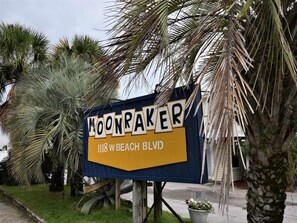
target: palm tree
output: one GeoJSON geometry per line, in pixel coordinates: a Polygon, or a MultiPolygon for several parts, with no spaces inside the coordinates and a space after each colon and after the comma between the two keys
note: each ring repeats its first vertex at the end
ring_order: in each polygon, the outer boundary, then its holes
{"type": "MultiPolygon", "coordinates": [[[[23,184],[28,184],[33,181],[38,182],[45,182],[45,177],[43,173],[42,164],[45,160],[45,156],[49,156],[54,163],[55,169],[54,173],[61,174],[61,170],[68,169],[68,174],[72,175],[78,171],[81,165],[82,145],[82,113],[85,107],[89,107],[88,103],[85,99],[85,94],[90,90],[89,85],[93,81],[95,74],[91,72],[91,68],[88,63],[77,58],[70,58],[66,56],[60,56],[60,62],[53,66],[43,66],[32,70],[29,75],[22,77],[17,85],[16,98],[11,112],[8,117],[9,129],[12,147],[11,160],[12,170],[17,181],[23,184]]],[[[97,98],[97,104],[103,103],[108,98],[103,95],[97,98]]],[[[63,177],[56,178],[63,182],[63,177]]]]}
{"type": "MultiPolygon", "coordinates": [[[[7,111],[8,116],[4,119],[6,126],[9,126],[7,131],[12,134],[10,138],[12,146],[12,166],[15,176],[20,183],[24,184],[28,184],[33,181],[44,182],[45,178],[42,170],[46,168],[44,163],[51,164],[53,168],[49,170],[52,174],[51,178],[50,191],[62,191],[64,180],[64,168],[69,169],[68,176],[71,181],[71,187],[75,178],[79,175],[80,169],[80,157],[76,152],[74,157],[69,153],[64,151],[67,146],[70,151],[77,150],[80,154],[81,148],[74,147],[82,145],[81,138],[72,141],[74,145],[69,144],[63,146],[64,139],[60,135],[56,135],[48,139],[45,145],[35,144],[34,149],[31,149],[32,144],[37,143],[35,137],[46,137],[47,131],[45,127],[37,128],[35,125],[40,122],[39,117],[40,113],[33,112],[30,116],[28,108],[29,103],[32,111],[41,107],[46,110],[38,111],[41,112],[49,111],[50,107],[55,110],[61,104],[56,104],[64,96],[66,101],[68,97],[72,97],[74,93],[81,94],[77,99],[76,103],[68,112],[78,112],[75,110],[81,110],[85,102],[82,96],[84,92],[88,92],[85,85],[97,74],[93,69],[96,64],[104,58],[104,53],[98,41],[94,40],[87,36],[80,37],[76,35],[70,46],[67,39],[61,40],[59,44],[53,47],[53,53],[49,55],[49,61],[36,69],[32,66],[25,72],[31,77],[25,77],[20,79],[22,83],[17,83],[17,93],[14,98],[21,97],[20,99],[15,99],[11,106],[5,106],[7,111]],[[71,92],[67,87],[74,87],[74,83],[70,86],[69,83],[77,81],[79,78],[83,79],[83,75],[91,75],[85,78],[84,84],[77,87],[76,92],[71,92]],[[53,104],[41,104],[41,98],[48,100],[44,94],[40,94],[41,88],[47,92],[51,92],[51,96],[53,99],[53,104]],[[28,166],[27,160],[28,156],[35,160],[30,154],[36,152],[39,148],[41,151],[40,161],[36,160],[28,166]],[[74,70],[68,68],[76,61],[82,67],[75,72],[82,72],[76,76],[68,74],[74,70]],[[54,80],[60,84],[59,90],[62,90],[64,84],[66,92],[52,92],[53,86],[49,83],[54,80]],[[29,125],[33,122],[32,126],[26,126],[25,129],[34,128],[29,132],[24,132],[20,133],[14,126],[19,125],[29,125]],[[22,122],[22,118],[18,119],[16,115],[17,110],[25,110],[26,122],[22,122]],[[26,89],[32,89],[33,101],[27,98],[26,89]],[[28,170],[28,168],[38,168],[36,171],[29,171],[30,175],[24,174],[23,170],[28,170]],[[71,163],[75,166],[67,166],[69,157],[72,157],[71,163]],[[50,84],[42,87],[43,81],[47,82],[50,84]],[[69,79],[62,78],[64,74],[69,79]],[[28,137],[33,133],[36,135],[28,137]],[[43,149],[47,152],[42,153],[43,149]],[[44,76],[47,73],[48,77],[44,76]],[[54,75],[55,71],[57,75],[54,75]]],[[[74,125],[67,127],[68,131],[71,128],[77,131],[82,131],[77,129],[80,125],[77,117],[78,113],[74,114],[78,122],[72,121],[66,125],[74,125]]],[[[54,125],[56,116],[53,115],[49,121],[54,125]]],[[[101,103],[102,96],[94,101],[97,105],[101,103]]],[[[73,139],[69,136],[66,141],[73,139]]],[[[80,84],[79,80],[76,84],[80,84]]],[[[71,193],[74,194],[72,189],[71,193]]],[[[74,66],[74,69],[78,66],[74,66]]]]}
{"type": "Polygon", "coordinates": [[[226,204],[231,179],[230,174],[231,148],[235,134],[232,127],[237,123],[244,129],[249,144],[250,168],[248,173],[247,214],[248,222],[282,222],[285,207],[288,165],[288,156],[290,144],[296,133],[297,95],[296,57],[297,43],[296,39],[297,29],[296,17],[297,5],[295,0],[248,1],[234,0],[210,1],[194,0],[167,0],[157,1],[145,0],[141,1],[135,0],[127,1],[119,0],[113,7],[114,26],[110,30],[109,46],[112,52],[110,60],[102,69],[109,73],[114,72],[113,76],[98,80],[97,84],[113,82],[113,78],[119,79],[126,75],[132,75],[132,80],[142,80],[138,78],[160,73],[161,79],[160,84],[161,88],[157,103],[166,103],[176,84],[196,84],[193,94],[186,104],[190,107],[201,86],[208,93],[204,96],[210,107],[209,121],[204,128],[208,133],[210,145],[217,150],[217,159],[224,167],[221,202],[226,204]]]}
{"type": "MultiPolygon", "coordinates": [[[[76,57],[90,64],[92,68],[92,72],[96,75],[98,73],[96,68],[99,64],[103,62],[107,56],[98,41],[88,36],[81,36],[75,35],[73,39],[70,42],[68,39],[64,38],[59,41],[59,43],[52,47],[52,51],[50,55],[50,60],[52,65],[60,62],[60,59],[66,55],[70,57],[76,57]]],[[[81,175],[81,170],[70,178],[71,188],[71,195],[75,196],[77,189],[81,184],[79,182],[82,182],[81,175]],[[80,185],[76,185],[77,181],[80,185]]],[[[59,179],[61,175],[61,170],[63,173],[63,168],[60,168],[60,172],[56,172],[59,179]]],[[[98,100],[93,101],[94,105],[97,105],[98,100]]]]}
{"type": "Polygon", "coordinates": [[[0,26],[0,94],[2,94],[6,86],[13,83],[22,75],[28,72],[28,70],[39,65],[40,63],[45,61],[47,57],[47,53],[48,41],[44,35],[31,29],[21,25],[17,24],[9,24],[1,23],[0,26]]]}
{"type": "Polygon", "coordinates": [[[69,42],[69,40],[65,38],[61,39],[58,44],[55,45],[52,50],[52,58],[55,60],[61,56],[62,54],[66,54],[70,56],[74,56],[72,55],[78,56],[82,59],[94,65],[95,64],[105,56],[105,53],[99,43],[99,41],[92,38],[88,36],[81,36],[75,35],[71,42],[69,42]]]}
{"type": "MultiPolygon", "coordinates": [[[[22,76],[27,74],[30,69],[38,66],[42,63],[46,61],[47,57],[48,41],[44,35],[27,27],[23,26],[19,24],[9,24],[1,23],[0,26],[0,98],[5,90],[6,86],[13,84],[22,76]]],[[[1,126],[5,129],[5,123],[3,121],[7,112],[7,107],[9,103],[8,100],[0,106],[0,122],[1,126]]],[[[13,99],[14,89],[13,87],[9,97],[13,99]]]]}

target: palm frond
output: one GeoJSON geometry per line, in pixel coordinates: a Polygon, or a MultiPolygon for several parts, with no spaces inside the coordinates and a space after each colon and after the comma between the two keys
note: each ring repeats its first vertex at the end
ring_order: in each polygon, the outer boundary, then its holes
{"type": "MultiPolygon", "coordinates": [[[[50,153],[52,158],[57,162],[63,164],[68,169],[70,174],[78,170],[81,163],[82,147],[82,122],[81,117],[84,108],[89,107],[85,97],[88,92],[90,82],[95,74],[91,69],[90,64],[77,58],[72,58],[62,55],[60,62],[53,67],[41,67],[33,70],[29,75],[24,77],[17,83],[16,92],[16,99],[13,103],[13,109],[8,117],[10,138],[12,146],[11,167],[14,173],[15,178],[21,183],[40,182],[44,182],[44,178],[42,168],[46,153],[50,153]]],[[[103,103],[103,98],[101,97],[96,100],[97,105],[103,103]]]]}
{"type": "Polygon", "coordinates": [[[247,24],[249,25],[245,35],[250,39],[248,48],[250,49],[252,57],[260,60],[257,67],[255,67],[257,75],[251,75],[247,81],[253,82],[253,91],[257,92],[257,96],[261,101],[262,111],[266,109],[270,110],[270,115],[274,115],[272,113],[274,106],[273,104],[275,100],[281,101],[276,97],[283,87],[280,84],[283,77],[284,69],[287,69],[296,85],[296,76],[297,72],[296,63],[296,58],[295,58],[288,41],[288,35],[285,35],[285,31],[284,27],[287,27],[287,22],[284,15],[288,8],[284,8],[281,1],[274,0],[276,1],[266,1],[260,4],[254,3],[253,10],[253,14],[261,14],[262,16],[254,17],[256,16],[249,16],[247,24]],[[270,89],[264,87],[263,81],[270,84],[264,84],[267,86],[274,86],[274,88],[270,89]],[[271,99],[270,94],[274,97],[271,99]],[[257,90],[256,86],[260,86],[257,90]],[[284,62],[286,67],[284,68],[284,62]]]}
{"type": "MultiPolygon", "coordinates": [[[[174,87],[180,84],[186,85],[197,84],[192,95],[187,102],[187,107],[192,108],[195,97],[201,88],[205,92],[203,97],[209,107],[208,121],[205,125],[205,135],[210,147],[216,150],[217,167],[222,164],[224,171],[222,182],[222,205],[228,200],[228,190],[231,179],[231,150],[236,134],[234,128],[237,124],[244,130],[246,126],[251,127],[250,118],[259,107],[263,111],[270,111],[269,115],[277,117],[282,101],[280,94],[284,88],[283,78],[287,73],[291,75],[285,77],[286,82],[296,88],[296,62],[294,44],[289,44],[296,41],[296,23],[292,22],[296,17],[295,1],[282,1],[278,0],[268,1],[195,1],[169,0],[167,1],[120,1],[112,8],[114,25],[111,30],[108,46],[112,52],[110,60],[102,65],[101,69],[113,74],[93,83],[98,86],[122,77],[128,75],[132,81],[160,74],[160,91],[157,102],[161,104],[168,100],[174,87]]],[[[291,99],[295,97],[294,91],[289,94],[291,99]]]]}

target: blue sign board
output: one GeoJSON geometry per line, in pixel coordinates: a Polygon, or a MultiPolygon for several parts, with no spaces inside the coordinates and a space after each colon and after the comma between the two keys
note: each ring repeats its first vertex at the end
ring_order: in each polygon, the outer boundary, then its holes
{"type": "MultiPolygon", "coordinates": [[[[84,112],[83,123],[84,136],[83,139],[83,175],[104,178],[114,178],[140,180],[191,183],[200,183],[202,166],[203,146],[203,137],[199,136],[199,131],[203,117],[201,106],[195,115],[195,109],[201,98],[200,94],[196,95],[195,103],[189,114],[186,108],[186,101],[192,93],[192,89],[176,88],[173,93],[168,103],[162,106],[155,105],[156,94],[152,94],[128,100],[100,106],[93,109],[89,109],[84,112]]],[[[207,181],[207,170],[205,165],[202,183],[207,181]]]]}

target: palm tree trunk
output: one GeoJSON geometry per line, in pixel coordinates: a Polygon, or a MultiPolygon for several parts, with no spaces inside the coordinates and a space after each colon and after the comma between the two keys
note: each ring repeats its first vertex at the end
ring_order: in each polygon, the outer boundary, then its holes
{"type": "MultiPolygon", "coordinates": [[[[259,160],[259,155],[256,159],[256,156],[252,157],[250,161],[251,163],[247,181],[248,182],[247,203],[247,213],[248,211],[247,219],[249,223],[257,223],[261,222],[266,223],[271,222],[275,223],[282,222],[285,208],[287,178],[286,174],[288,165],[287,153],[279,153],[273,155],[267,159],[268,153],[263,156],[263,160],[259,160]]],[[[272,151],[268,149],[265,151],[272,151]]]]}
{"type": "Polygon", "coordinates": [[[74,197],[78,195],[79,195],[79,191],[83,191],[83,183],[82,172],[81,168],[79,168],[78,173],[74,173],[72,177],[70,179],[70,188],[71,188],[70,192],[70,196],[74,197]]]}
{"type": "Polygon", "coordinates": [[[52,192],[60,192],[64,191],[64,169],[63,165],[59,164],[58,164],[54,171],[52,173],[51,182],[49,186],[49,191],[52,192]]]}

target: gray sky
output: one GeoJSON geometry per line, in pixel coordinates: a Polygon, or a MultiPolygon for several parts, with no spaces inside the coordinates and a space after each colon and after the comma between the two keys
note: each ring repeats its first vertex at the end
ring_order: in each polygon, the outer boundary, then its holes
{"type": "Polygon", "coordinates": [[[65,37],[71,38],[76,34],[89,35],[99,40],[103,40],[106,38],[105,33],[104,13],[106,12],[105,7],[108,5],[105,0],[0,0],[0,21],[7,23],[19,23],[33,28],[45,34],[52,43],[56,43],[60,38],[65,37]]]}
{"type": "MultiPolygon", "coordinates": [[[[107,4],[105,0],[0,0],[0,22],[9,23],[19,23],[22,25],[28,26],[46,35],[49,40],[52,44],[57,43],[62,37],[73,38],[75,34],[91,36],[100,41],[106,39],[104,17],[105,8],[107,4]]],[[[0,130],[0,148],[8,143],[8,138],[2,134],[0,130]]]]}
{"type": "MultiPolygon", "coordinates": [[[[73,38],[75,34],[82,35],[88,35],[100,41],[107,39],[106,31],[106,6],[111,5],[115,0],[0,0],[0,22],[9,23],[18,23],[22,25],[28,26],[46,35],[50,42],[53,44],[57,43],[62,37],[73,38]]],[[[121,80],[121,86],[119,92],[120,99],[124,99],[138,96],[152,92],[153,87],[145,89],[143,87],[137,86],[133,89],[129,95],[122,93],[126,82],[121,80]]],[[[0,131],[0,147],[8,143],[7,137],[2,135],[0,131]]],[[[150,85],[154,87],[154,82],[150,85]]]]}
{"type": "MultiPolygon", "coordinates": [[[[32,28],[46,35],[52,44],[57,43],[62,37],[73,38],[75,34],[82,35],[88,35],[100,41],[106,40],[108,36],[106,32],[108,23],[106,17],[107,11],[106,7],[114,4],[116,0],[0,0],[0,22],[9,23],[18,23],[32,28]]],[[[130,94],[123,93],[124,86],[127,84],[127,81],[121,80],[120,94],[119,95],[121,99],[125,99],[138,96],[152,92],[156,82],[153,78],[149,80],[150,82],[150,86],[143,86],[135,85],[130,94]]]]}

